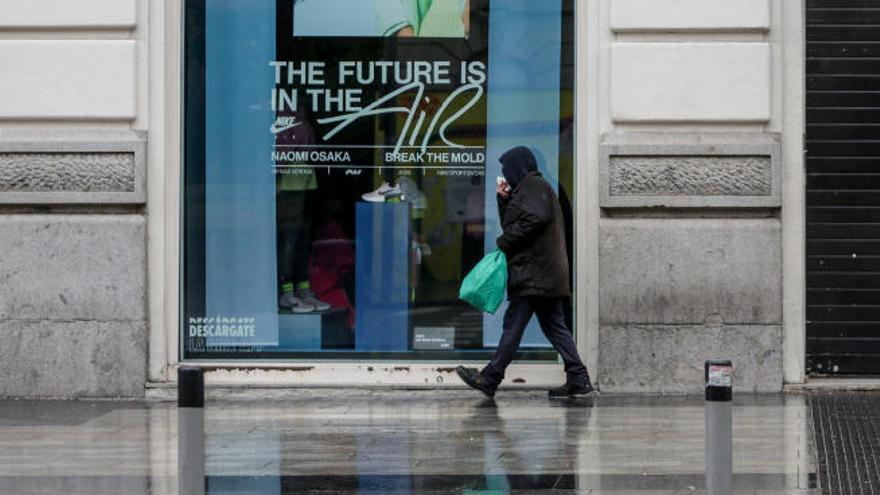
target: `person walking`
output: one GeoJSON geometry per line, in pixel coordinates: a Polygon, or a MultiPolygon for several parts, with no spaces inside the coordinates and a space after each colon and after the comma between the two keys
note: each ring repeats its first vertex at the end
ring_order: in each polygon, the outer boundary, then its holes
{"type": "Polygon", "coordinates": [[[551,398],[581,397],[595,395],[587,369],[579,356],[564,314],[564,299],[571,296],[569,280],[569,264],[566,251],[563,214],[554,190],[538,171],[534,155],[527,147],[519,146],[509,150],[500,157],[504,181],[499,181],[496,191],[500,218],[503,233],[496,241],[497,247],[505,254],[508,261],[508,307],[504,316],[502,336],[492,360],[481,370],[459,366],[455,371],[467,385],[492,398],[503,379],[506,368],[514,358],[526,327],[532,316],[536,315],[542,331],[562,358],[567,379],[565,384],[548,392],[551,398]]]}

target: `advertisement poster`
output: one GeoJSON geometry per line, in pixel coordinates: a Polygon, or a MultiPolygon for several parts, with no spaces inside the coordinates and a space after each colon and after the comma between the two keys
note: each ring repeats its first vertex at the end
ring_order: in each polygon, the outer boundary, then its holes
{"type": "MultiPolygon", "coordinates": [[[[462,278],[493,246],[500,229],[494,191],[495,177],[501,174],[498,157],[511,146],[528,145],[539,159],[542,173],[557,189],[571,219],[570,185],[573,180],[573,99],[571,82],[573,55],[562,39],[571,35],[571,5],[563,1],[491,0],[199,0],[186,2],[186,128],[184,286],[184,355],[196,358],[266,357],[299,358],[319,351],[329,358],[364,352],[373,357],[448,359],[457,354],[488,355],[501,333],[501,315],[483,315],[456,298],[462,278]]],[[[549,346],[534,323],[523,342],[541,360],[549,346]]]]}

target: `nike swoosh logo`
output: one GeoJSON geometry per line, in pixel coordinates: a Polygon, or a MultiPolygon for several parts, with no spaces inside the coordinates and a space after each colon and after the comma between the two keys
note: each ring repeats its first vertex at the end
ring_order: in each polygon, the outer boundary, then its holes
{"type": "Polygon", "coordinates": [[[286,124],[279,126],[273,124],[270,129],[273,134],[277,134],[298,126],[302,123],[297,122],[292,124],[286,124]]]}

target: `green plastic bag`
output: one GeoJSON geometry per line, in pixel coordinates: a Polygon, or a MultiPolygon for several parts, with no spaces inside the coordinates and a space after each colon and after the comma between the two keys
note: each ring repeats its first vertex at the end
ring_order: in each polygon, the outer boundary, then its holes
{"type": "Polygon", "coordinates": [[[477,309],[491,314],[495,313],[503,300],[506,289],[507,279],[507,262],[505,254],[499,250],[495,250],[484,257],[468,274],[463,281],[459,293],[459,298],[469,303],[477,309]]]}

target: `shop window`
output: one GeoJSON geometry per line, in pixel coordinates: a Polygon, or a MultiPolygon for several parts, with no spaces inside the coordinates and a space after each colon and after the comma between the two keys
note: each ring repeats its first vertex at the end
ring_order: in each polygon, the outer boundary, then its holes
{"type": "MultiPolygon", "coordinates": [[[[457,298],[462,277],[493,247],[500,230],[495,200],[495,178],[502,174],[498,157],[512,146],[527,145],[538,159],[542,173],[556,188],[566,217],[569,258],[573,253],[574,157],[574,21],[572,0],[189,0],[185,1],[185,137],[182,351],[183,359],[309,359],[484,360],[500,339],[502,307],[496,315],[484,315],[457,298]]],[[[521,360],[556,360],[556,356],[534,321],[525,335],[521,360]]]]}

